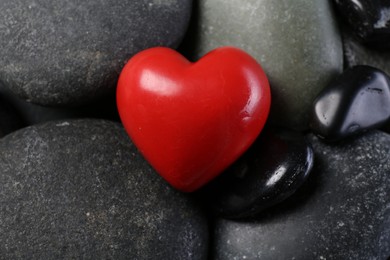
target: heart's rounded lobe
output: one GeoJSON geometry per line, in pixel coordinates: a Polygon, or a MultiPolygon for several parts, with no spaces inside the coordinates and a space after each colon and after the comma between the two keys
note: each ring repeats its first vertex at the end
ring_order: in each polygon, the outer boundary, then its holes
{"type": "Polygon", "coordinates": [[[268,80],[262,68],[252,57],[241,50],[231,47],[223,47],[213,50],[195,63],[190,62],[174,50],[162,47],[156,47],[138,53],[126,64],[119,78],[117,92],[117,104],[122,123],[132,140],[144,156],[160,175],[174,187],[185,192],[194,191],[218,175],[238,158],[253,142],[262,130],[269,113],[271,98],[268,80]]]}

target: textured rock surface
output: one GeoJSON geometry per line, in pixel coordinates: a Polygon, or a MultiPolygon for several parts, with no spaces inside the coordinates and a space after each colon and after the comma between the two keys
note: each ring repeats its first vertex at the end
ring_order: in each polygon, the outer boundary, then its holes
{"type": "Polygon", "coordinates": [[[80,103],[91,100],[113,89],[116,83],[118,75],[126,60],[139,51],[146,48],[159,45],[174,47],[178,45],[185,32],[190,16],[192,0],[137,0],[122,2],[109,0],[95,1],[89,0],[85,1],[37,0],[28,2],[21,0],[5,0],[0,2],[0,8],[2,12],[0,19],[0,59],[1,63],[0,72],[0,77],[10,89],[24,99],[41,104],[60,105],[80,103]]]}
{"type": "Polygon", "coordinates": [[[313,163],[313,152],[309,144],[302,135],[292,132],[279,129],[268,129],[268,131],[264,131],[258,139],[244,155],[232,166],[220,176],[209,184],[202,192],[204,199],[210,206],[210,208],[220,216],[230,218],[234,218],[253,217],[261,211],[282,201],[287,198],[297,190],[304,182],[312,169],[313,163]]]}
{"type": "Polygon", "coordinates": [[[160,178],[139,155],[120,125],[106,121],[96,120],[79,120],[75,121],[58,121],[26,128],[4,137],[0,142],[0,256],[5,259],[57,259],[61,258],[72,259],[205,259],[207,252],[207,224],[199,210],[185,195],[175,191],[160,178]]]}
{"type": "Polygon", "coordinates": [[[251,222],[238,222],[223,220],[217,221],[215,244],[215,259],[387,259],[390,255],[390,228],[389,224],[390,218],[390,147],[390,136],[384,133],[375,131],[351,142],[334,146],[322,144],[318,139],[311,137],[312,142],[315,153],[315,162],[313,170],[304,186],[292,197],[268,214],[251,222]]]}
{"type": "Polygon", "coordinates": [[[335,141],[364,132],[371,129],[383,126],[386,122],[390,122],[390,78],[382,71],[373,67],[360,65],[346,70],[341,75],[325,88],[321,92],[314,102],[312,116],[310,124],[312,130],[320,137],[330,141],[335,141]]]}
{"type": "Polygon", "coordinates": [[[342,52],[341,41],[335,23],[329,1],[316,0],[312,1],[300,0],[292,2],[288,0],[273,1],[263,0],[249,0],[245,1],[237,0],[201,0],[195,3],[197,11],[194,15],[194,25],[190,32],[191,43],[186,47],[193,51],[191,56],[198,58],[210,50],[223,45],[234,45],[246,51],[255,57],[261,64],[270,80],[272,91],[272,98],[271,120],[275,123],[299,129],[308,129],[308,117],[312,102],[321,89],[336,75],[342,71],[342,52]]]}

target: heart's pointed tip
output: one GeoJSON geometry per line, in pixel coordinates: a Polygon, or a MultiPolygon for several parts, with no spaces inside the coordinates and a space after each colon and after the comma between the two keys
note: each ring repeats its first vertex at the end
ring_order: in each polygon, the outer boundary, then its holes
{"type": "Polygon", "coordinates": [[[189,184],[186,185],[174,183],[171,181],[164,178],[164,180],[168,185],[174,189],[179,191],[183,193],[191,193],[201,188],[201,185],[200,187],[189,184]]]}
{"type": "Polygon", "coordinates": [[[190,193],[194,192],[200,188],[199,186],[199,188],[189,187],[176,187],[172,186],[172,187],[181,192],[186,193],[190,193]]]}
{"type": "Polygon", "coordinates": [[[199,189],[206,184],[204,183],[197,182],[195,181],[189,182],[189,181],[182,178],[184,176],[180,176],[177,178],[172,178],[172,176],[159,173],[168,184],[173,188],[181,192],[186,193],[191,193],[199,189]]]}
{"type": "Polygon", "coordinates": [[[162,178],[168,184],[173,188],[181,192],[186,193],[191,193],[196,191],[200,189],[219,175],[222,171],[214,172],[205,172],[201,170],[192,172],[186,171],[186,172],[174,170],[171,168],[169,172],[155,170],[162,178]],[[203,172],[203,174],[194,174],[194,172],[203,172]]]}

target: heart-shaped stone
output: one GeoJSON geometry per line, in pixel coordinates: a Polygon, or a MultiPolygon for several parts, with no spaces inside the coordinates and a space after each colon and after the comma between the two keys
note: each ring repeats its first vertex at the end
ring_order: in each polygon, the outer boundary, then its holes
{"type": "Polygon", "coordinates": [[[131,59],[124,68],[119,79],[117,91],[117,103],[120,116],[127,132],[140,151],[158,173],[174,187],[185,192],[194,191],[215,177],[235,161],[253,142],[261,131],[266,121],[269,111],[271,99],[268,80],[263,70],[256,60],[243,51],[232,47],[221,47],[207,54],[196,63],[192,63],[175,51],[168,48],[157,47],[140,52],[131,59]]]}

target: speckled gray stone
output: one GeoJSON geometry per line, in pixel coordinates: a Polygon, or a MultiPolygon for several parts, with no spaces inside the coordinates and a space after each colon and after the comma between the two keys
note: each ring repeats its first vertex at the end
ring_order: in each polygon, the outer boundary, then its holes
{"type": "Polygon", "coordinates": [[[313,170],[304,187],[288,200],[265,215],[255,220],[244,222],[238,222],[223,220],[217,221],[215,240],[215,259],[354,259],[388,259],[390,253],[390,135],[375,131],[357,139],[337,145],[328,145],[321,143],[316,137],[310,136],[315,153],[315,162],[313,170]]]}
{"type": "Polygon", "coordinates": [[[119,124],[101,120],[77,120],[52,122],[23,129],[6,136],[0,140],[0,250],[2,259],[205,259],[207,254],[208,240],[207,222],[199,209],[188,196],[174,190],[159,177],[141,157],[119,124]]]}
{"type": "Polygon", "coordinates": [[[195,22],[190,31],[191,40],[190,47],[186,47],[196,60],[210,50],[220,46],[231,45],[241,48],[255,57],[262,65],[270,81],[272,93],[271,120],[277,124],[302,130],[308,128],[308,118],[312,102],[321,89],[335,76],[342,71],[342,45],[330,5],[330,1],[316,0],[311,1],[303,0],[292,1],[288,0],[271,1],[267,0],[199,0],[194,3],[197,11],[194,15],[195,22]]]}
{"type": "Polygon", "coordinates": [[[0,4],[0,9],[3,13],[0,17],[0,77],[10,89],[21,97],[29,101],[45,105],[62,105],[83,103],[101,96],[114,89],[118,75],[126,60],[138,51],[155,46],[163,46],[176,47],[180,42],[186,30],[191,11],[192,0],[141,0],[123,1],[103,0],[99,1],[89,0],[82,1],[70,0],[35,0],[31,1],[19,0],[2,0],[0,4]]]}

